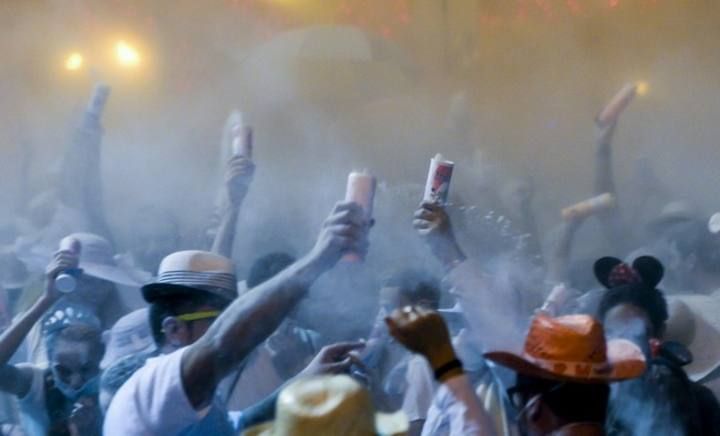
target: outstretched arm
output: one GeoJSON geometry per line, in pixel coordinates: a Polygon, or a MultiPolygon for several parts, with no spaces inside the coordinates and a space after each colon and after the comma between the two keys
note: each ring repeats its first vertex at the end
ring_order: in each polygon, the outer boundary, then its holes
{"type": "Polygon", "coordinates": [[[334,266],[343,254],[349,251],[364,252],[367,248],[367,230],[369,226],[365,219],[362,208],[356,204],[345,202],[337,205],[325,223],[313,250],[273,278],[247,293],[231,304],[213,324],[203,337],[189,347],[182,357],[182,381],[192,405],[198,410],[210,403],[217,384],[238,365],[252,350],[272,333],[306,293],[311,284],[322,274],[334,266]]]}

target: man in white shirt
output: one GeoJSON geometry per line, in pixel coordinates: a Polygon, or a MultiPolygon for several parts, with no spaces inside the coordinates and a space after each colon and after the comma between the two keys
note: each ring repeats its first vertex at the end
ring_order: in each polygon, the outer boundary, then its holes
{"type": "MultiPolygon", "coordinates": [[[[367,234],[370,224],[365,218],[361,207],[350,202],[337,204],[325,223],[312,251],[271,279],[236,300],[236,279],[229,259],[206,252],[179,252],[168,256],[161,265],[157,281],[143,288],[144,297],[151,302],[151,327],[163,355],[149,360],[116,394],[107,413],[104,425],[104,435],[144,435],[235,434],[223,406],[215,401],[215,391],[221,380],[234,371],[247,356],[278,327],[284,318],[303,297],[312,283],[335,264],[347,251],[365,252],[367,248],[367,234]]],[[[342,362],[346,360],[343,356],[334,356],[342,362]]]]}

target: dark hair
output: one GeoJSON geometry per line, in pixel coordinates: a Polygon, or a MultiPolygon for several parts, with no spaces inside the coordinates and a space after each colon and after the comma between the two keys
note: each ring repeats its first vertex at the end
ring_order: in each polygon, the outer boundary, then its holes
{"type": "Polygon", "coordinates": [[[610,390],[608,384],[598,383],[579,383],[555,381],[526,376],[517,373],[516,386],[520,387],[525,391],[538,394],[542,393],[542,400],[558,418],[568,423],[586,422],[599,423],[605,423],[607,415],[610,390]]]}
{"type": "Polygon", "coordinates": [[[149,320],[152,334],[155,342],[159,347],[163,345],[165,340],[165,336],[162,330],[162,323],[166,318],[192,312],[198,310],[201,306],[209,305],[221,309],[226,307],[229,303],[224,299],[208,293],[196,290],[190,290],[186,293],[181,293],[164,296],[153,301],[149,306],[149,320]]]}
{"type": "Polygon", "coordinates": [[[632,305],[644,311],[647,315],[653,327],[653,335],[657,337],[661,334],[664,329],[668,316],[667,302],[663,294],[660,290],[649,287],[641,283],[636,283],[612,288],[607,291],[601,300],[598,311],[598,319],[603,320],[608,312],[615,307],[619,305],[626,304],[632,305]]]}
{"type": "Polygon", "coordinates": [[[403,269],[387,275],[382,281],[382,287],[395,287],[399,288],[399,294],[414,304],[423,300],[430,302],[432,308],[436,310],[439,306],[441,295],[440,286],[440,281],[435,277],[421,270],[413,269],[403,269]]]}
{"type": "Polygon", "coordinates": [[[274,252],[261,257],[254,261],[251,267],[246,280],[247,287],[249,290],[270,279],[286,268],[290,265],[295,262],[295,258],[289,254],[281,252],[274,252]]]}
{"type": "Polygon", "coordinates": [[[101,330],[86,324],[71,324],[63,328],[50,333],[46,337],[46,343],[48,356],[51,356],[54,352],[56,344],[60,340],[71,342],[88,344],[91,348],[91,353],[97,357],[101,357],[104,354],[105,348],[102,338],[102,332],[101,330]]]}

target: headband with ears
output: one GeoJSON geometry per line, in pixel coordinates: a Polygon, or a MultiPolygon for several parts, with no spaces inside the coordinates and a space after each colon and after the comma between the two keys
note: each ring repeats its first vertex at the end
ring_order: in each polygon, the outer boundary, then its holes
{"type": "MultiPolygon", "coordinates": [[[[653,289],[659,284],[663,277],[664,273],[664,269],[659,260],[651,256],[643,256],[636,258],[632,265],[632,269],[640,278],[643,284],[653,289]]],[[[595,261],[594,268],[594,272],[595,276],[600,283],[607,288],[612,288],[613,284],[610,281],[610,276],[617,267],[624,264],[622,260],[612,257],[604,257],[595,261]]]]}

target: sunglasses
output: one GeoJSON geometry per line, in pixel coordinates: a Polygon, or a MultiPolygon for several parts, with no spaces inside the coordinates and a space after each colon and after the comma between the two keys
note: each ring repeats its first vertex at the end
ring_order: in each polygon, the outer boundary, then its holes
{"type": "Polygon", "coordinates": [[[176,316],[177,319],[181,321],[188,322],[217,318],[220,315],[221,311],[213,310],[208,311],[203,311],[184,314],[176,316]]]}

